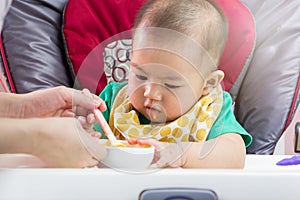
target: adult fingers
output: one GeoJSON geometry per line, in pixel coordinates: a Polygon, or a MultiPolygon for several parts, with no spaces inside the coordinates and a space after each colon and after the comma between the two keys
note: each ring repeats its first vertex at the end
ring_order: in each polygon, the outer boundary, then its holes
{"type": "MultiPolygon", "coordinates": [[[[95,95],[91,93],[90,92],[89,90],[85,88],[85,89],[82,90],[82,93],[88,98],[90,102],[94,102],[94,106],[93,106],[92,110],[96,108],[100,110],[102,112],[104,112],[107,108],[105,103],[102,99],[95,95]]],[[[77,113],[85,113],[83,112],[87,110],[80,109],[80,106],[77,110],[77,113]]]]}
{"type": "Polygon", "coordinates": [[[106,106],[104,101],[98,96],[94,94],[93,94],[86,88],[85,87],[82,91],[84,95],[85,94],[87,97],[91,98],[91,101],[92,99],[95,105],[95,107],[99,108],[102,112],[106,110],[106,106]]]}
{"type": "Polygon", "coordinates": [[[70,109],[66,109],[68,110],[64,110],[63,112],[59,114],[55,114],[54,116],[69,117],[75,117],[75,113],[70,109]]]}
{"type": "Polygon", "coordinates": [[[87,122],[88,124],[92,124],[96,123],[96,119],[94,114],[93,113],[89,113],[86,118],[87,118],[87,122]]]}
{"type": "Polygon", "coordinates": [[[94,126],[95,120],[94,116],[90,114],[86,117],[82,116],[78,116],[77,118],[80,123],[84,129],[87,133],[94,137],[99,138],[101,137],[101,133],[99,132],[94,131],[94,126]]]}
{"type": "Polygon", "coordinates": [[[79,107],[83,107],[83,108],[91,110],[103,103],[103,102],[98,96],[94,95],[91,94],[88,89],[83,89],[82,91],[78,90],[70,89],[72,88],[67,88],[67,90],[63,92],[65,96],[64,97],[66,102],[70,103],[74,106],[79,107]],[[72,97],[72,99],[69,98],[72,97]]]}
{"type": "Polygon", "coordinates": [[[102,99],[95,95],[93,95],[94,102],[98,103],[96,105],[96,107],[102,112],[104,112],[107,108],[107,107],[105,103],[102,99]]]}
{"type": "Polygon", "coordinates": [[[99,161],[98,160],[94,158],[90,158],[87,162],[83,167],[93,167],[97,165],[98,165],[99,161]]]}
{"type": "Polygon", "coordinates": [[[94,106],[94,108],[99,108],[102,112],[106,110],[106,106],[104,101],[99,97],[94,94],[91,93],[88,89],[84,88],[82,91],[85,96],[92,102],[93,102],[94,106]]]}
{"type": "Polygon", "coordinates": [[[106,148],[102,145],[99,143],[99,139],[93,137],[83,130],[81,126],[78,130],[82,129],[80,130],[82,131],[78,131],[78,135],[81,142],[81,143],[85,149],[89,152],[91,156],[99,161],[103,159],[106,155],[106,148]]]}
{"type": "Polygon", "coordinates": [[[85,117],[86,116],[77,116],[77,120],[78,119],[85,130],[93,130],[93,127],[96,121],[93,116],[92,117],[90,113],[89,115],[85,117]]]}

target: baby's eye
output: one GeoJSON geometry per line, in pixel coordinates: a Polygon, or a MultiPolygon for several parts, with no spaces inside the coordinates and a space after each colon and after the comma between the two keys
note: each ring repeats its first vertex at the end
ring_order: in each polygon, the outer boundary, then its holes
{"type": "Polygon", "coordinates": [[[182,86],[177,85],[173,85],[171,84],[165,83],[165,86],[171,89],[175,89],[180,87],[182,86]]]}
{"type": "Polygon", "coordinates": [[[136,74],[136,77],[141,80],[147,80],[147,77],[145,76],[136,74]]]}

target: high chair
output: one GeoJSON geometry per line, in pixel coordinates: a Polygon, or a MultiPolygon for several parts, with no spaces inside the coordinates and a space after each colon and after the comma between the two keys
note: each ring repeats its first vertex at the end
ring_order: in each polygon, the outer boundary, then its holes
{"type": "MultiPolygon", "coordinates": [[[[224,89],[230,92],[235,103],[234,108],[237,119],[253,137],[253,143],[247,150],[245,169],[238,170],[210,169],[161,169],[150,173],[132,174],[112,169],[89,168],[85,169],[19,169],[3,168],[0,154],[0,199],[107,199],[142,200],[153,199],[174,197],[184,199],[196,199],[199,192],[208,198],[225,200],[240,199],[279,199],[299,200],[298,186],[300,175],[299,166],[279,167],[274,163],[289,155],[249,155],[256,154],[294,153],[296,122],[300,121],[299,91],[300,83],[300,1],[294,0],[217,0],[223,9],[229,23],[229,37],[219,68],[225,71],[224,89]]],[[[126,31],[131,29],[134,16],[145,0],[15,0],[6,18],[0,43],[1,57],[0,63],[6,76],[11,92],[24,93],[39,89],[62,85],[79,88],[85,87],[98,94],[109,81],[121,81],[126,80],[128,61],[127,53],[130,49],[130,35],[126,31]],[[117,52],[122,56],[112,59],[112,55],[117,52]],[[108,50],[118,46],[120,50],[108,50]]],[[[15,158],[9,155],[5,162],[15,158]]],[[[22,165],[15,165],[19,167],[29,167],[22,165]]]]}
{"type": "MultiPolygon", "coordinates": [[[[144,2],[144,0],[123,0],[119,1],[109,0],[68,0],[39,1],[33,0],[26,1],[14,0],[11,9],[6,17],[2,33],[1,54],[2,62],[12,92],[24,93],[39,89],[61,85],[79,88],[87,88],[97,94],[104,88],[108,81],[126,81],[129,60],[126,56],[126,52],[130,51],[130,35],[127,31],[131,29],[136,12],[144,2]],[[117,53],[122,57],[114,58],[113,53],[117,53]],[[123,42],[115,41],[116,37],[121,38],[123,42]],[[113,45],[120,49],[112,49],[113,45]]],[[[299,73],[300,69],[300,1],[266,0],[242,0],[216,0],[223,9],[229,23],[229,38],[219,68],[225,72],[224,89],[230,92],[235,103],[234,110],[237,119],[241,124],[253,137],[253,142],[247,149],[248,154],[273,154],[277,143],[282,137],[284,148],[294,149],[294,126],[300,119],[295,115],[300,99],[299,87],[300,83],[299,73]],[[290,137],[283,138],[284,131],[288,129],[290,137]]],[[[284,154],[287,150],[283,148],[283,152],[278,152],[284,154]]]]}

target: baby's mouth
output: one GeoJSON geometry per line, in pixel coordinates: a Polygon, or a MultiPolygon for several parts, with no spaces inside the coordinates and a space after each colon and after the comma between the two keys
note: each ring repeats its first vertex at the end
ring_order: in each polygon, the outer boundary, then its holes
{"type": "Polygon", "coordinates": [[[154,120],[154,122],[157,118],[158,114],[160,114],[160,111],[157,109],[153,107],[146,107],[146,111],[148,116],[150,117],[151,121],[154,120]]]}

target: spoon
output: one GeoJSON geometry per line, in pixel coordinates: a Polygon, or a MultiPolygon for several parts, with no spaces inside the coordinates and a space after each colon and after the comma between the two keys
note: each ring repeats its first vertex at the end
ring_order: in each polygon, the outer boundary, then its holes
{"type": "MultiPolygon", "coordinates": [[[[95,107],[93,110],[94,116],[95,114],[96,119],[100,125],[102,129],[107,137],[112,146],[126,147],[126,145],[122,143],[117,141],[116,137],[114,135],[102,113],[99,109],[95,107]]],[[[93,98],[93,97],[89,90],[85,88],[84,90],[83,88],[83,93],[87,96],[89,96],[92,100],[93,98]]]]}
{"type": "Polygon", "coordinates": [[[107,137],[112,146],[125,147],[126,147],[126,145],[122,143],[117,141],[117,139],[112,131],[109,126],[105,118],[104,118],[102,113],[99,109],[95,108],[93,111],[96,118],[98,122],[102,128],[102,129],[107,137]]]}

